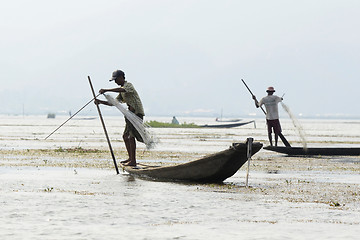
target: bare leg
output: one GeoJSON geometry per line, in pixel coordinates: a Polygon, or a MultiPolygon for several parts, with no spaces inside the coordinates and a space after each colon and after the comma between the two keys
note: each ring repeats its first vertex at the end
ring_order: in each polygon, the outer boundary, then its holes
{"type": "Polygon", "coordinates": [[[121,162],[123,164],[130,162],[130,153],[131,155],[130,150],[130,142],[129,135],[123,135],[123,139],[126,147],[129,158],[128,159],[121,162]]]}
{"type": "Polygon", "coordinates": [[[279,136],[276,132],[275,135],[275,146],[279,145],[278,144],[278,136],[279,136]]]}
{"type": "Polygon", "coordinates": [[[121,162],[123,163],[127,166],[136,166],[136,143],[135,138],[130,136],[131,135],[123,135],[123,139],[125,143],[126,148],[128,153],[129,159],[125,161],[121,162]]]}
{"type": "Polygon", "coordinates": [[[136,142],[134,137],[130,137],[128,138],[129,148],[129,152],[128,150],[129,156],[129,163],[128,161],[127,166],[136,166],[136,142]]]}
{"type": "Polygon", "coordinates": [[[269,141],[271,146],[273,146],[272,139],[272,135],[273,134],[269,133],[268,134],[269,141]]]}

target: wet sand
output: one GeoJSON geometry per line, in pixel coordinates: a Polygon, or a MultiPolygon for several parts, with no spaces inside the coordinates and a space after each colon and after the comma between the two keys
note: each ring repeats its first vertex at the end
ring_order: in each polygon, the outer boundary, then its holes
{"type": "MultiPolygon", "coordinates": [[[[327,157],[322,156],[308,157],[288,157],[284,155],[262,150],[251,158],[249,188],[245,187],[247,164],[222,184],[190,184],[152,181],[135,178],[121,171],[120,175],[116,175],[112,160],[97,121],[79,121],[65,129],[48,142],[41,139],[62,120],[50,122],[35,117],[30,119],[12,119],[0,125],[1,142],[0,157],[0,201],[3,207],[3,213],[0,222],[0,239],[189,239],[306,239],[310,238],[325,239],[356,239],[360,233],[360,158],[349,156],[327,157]]],[[[154,129],[162,142],[155,150],[147,151],[140,144],[137,153],[139,163],[171,164],[193,160],[210,153],[225,149],[234,141],[244,141],[249,135],[267,145],[264,125],[259,121],[255,130],[252,125],[231,130],[207,129],[192,129],[184,130],[154,129]]],[[[359,122],[347,121],[317,121],[305,122],[310,146],[360,146],[359,122]],[[350,126],[353,131],[342,131],[350,126]]],[[[127,158],[120,139],[115,138],[114,145],[117,161],[127,158]]],[[[284,134],[292,144],[302,144],[286,121],[283,129],[289,134],[284,134]]],[[[123,119],[109,119],[110,135],[119,137],[121,130],[113,128],[123,119]]],[[[194,119],[202,123],[207,119],[194,119]]]]}

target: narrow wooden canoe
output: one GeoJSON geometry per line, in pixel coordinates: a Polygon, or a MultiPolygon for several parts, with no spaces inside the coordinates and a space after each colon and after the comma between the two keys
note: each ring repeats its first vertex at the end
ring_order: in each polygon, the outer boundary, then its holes
{"type": "Polygon", "coordinates": [[[243,119],[220,119],[216,118],[215,121],[220,122],[239,122],[243,119]]]}
{"type": "Polygon", "coordinates": [[[280,153],[282,153],[286,154],[290,156],[307,156],[305,155],[312,156],[320,155],[327,156],[334,156],[338,155],[349,156],[359,156],[360,154],[360,148],[329,148],[331,147],[325,148],[309,148],[305,149],[301,147],[282,147],[266,146],[268,147],[264,147],[264,149],[280,153]]]}
{"type": "MultiPolygon", "coordinates": [[[[133,167],[120,165],[126,172],[138,176],[167,181],[178,181],[197,182],[212,183],[221,182],[235,174],[247,160],[247,143],[233,143],[228,149],[211,155],[209,155],[197,160],[172,166],[145,166],[139,165],[135,168],[133,167]]],[[[251,151],[252,155],[259,151],[262,147],[262,144],[258,142],[253,142],[251,151]]]]}
{"type": "Polygon", "coordinates": [[[242,126],[250,123],[254,123],[255,128],[256,128],[256,124],[254,120],[253,121],[243,122],[230,123],[224,124],[216,124],[206,125],[202,125],[199,127],[208,128],[230,128],[242,126]]]}

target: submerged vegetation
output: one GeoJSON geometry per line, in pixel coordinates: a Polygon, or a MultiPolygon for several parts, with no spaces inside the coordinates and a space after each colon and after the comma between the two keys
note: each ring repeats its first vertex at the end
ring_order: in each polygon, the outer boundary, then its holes
{"type": "Polygon", "coordinates": [[[197,128],[201,127],[193,123],[187,123],[185,122],[181,124],[168,123],[164,122],[152,121],[148,121],[145,123],[151,127],[158,128],[197,128]]]}
{"type": "MultiPolygon", "coordinates": [[[[59,167],[82,168],[114,169],[114,166],[111,155],[108,149],[97,149],[76,147],[72,148],[67,148],[59,147],[54,149],[40,149],[0,150],[0,157],[3,161],[0,161],[0,166],[21,166],[44,167],[59,167]]],[[[172,161],[189,161],[197,159],[203,156],[203,153],[184,153],[160,151],[140,151],[137,153],[137,157],[140,163],[143,159],[159,159],[165,161],[157,161],[156,164],[172,164],[172,161]]],[[[122,148],[122,149],[113,151],[117,161],[125,160],[128,156],[126,149],[122,148]]],[[[73,171],[76,175],[76,170],[73,171]]]]}
{"type": "Polygon", "coordinates": [[[59,147],[59,148],[55,150],[55,152],[59,152],[76,153],[97,153],[101,152],[100,150],[96,149],[87,149],[80,147],[69,148],[65,148],[59,147]]]}

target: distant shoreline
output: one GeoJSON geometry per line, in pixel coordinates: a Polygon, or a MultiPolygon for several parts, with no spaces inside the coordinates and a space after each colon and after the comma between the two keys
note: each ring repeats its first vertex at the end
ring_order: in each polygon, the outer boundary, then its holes
{"type": "MultiPolygon", "coordinates": [[[[304,119],[335,120],[360,120],[360,115],[342,115],[338,114],[332,115],[303,115],[302,116],[296,115],[295,116],[298,120],[304,119]]],[[[223,118],[242,118],[247,119],[245,118],[251,119],[249,118],[256,119],[264,119],[264,115],[252,115],[224,115],[223,118]]],[[[43,116],[46,118],[49,113],[39,114],[14,114],[0,113],[0,116],[19,117],[43,116]]],[[[211,115],[176,115],[176,117],[181,118],[207,118],[216,120],[215,119],[219,116],[215,115],[213,116],[211,115]]],[[[158,115],[146,115],[145,118],[156,118],[158,117],[163,118],[167,118],[171,119],[173,115],[161,115],[163,114],[158,115]]],[[[96,118],[99,116],[91,114],[92,115],[86,114],[78,114],[77,116],[81,118],[96,118]]],[[[121,114],[107,113],[106,112],[105,116],[109,116],[114,117],[118,116],[123,117],[121,114]]],[[[69,115],[64,113],[56,113],[56,117],[69,117],[69,115]]],[[[284,114],[280,115],[280,119],[290,119],[290,117],[284,114]]]]}

